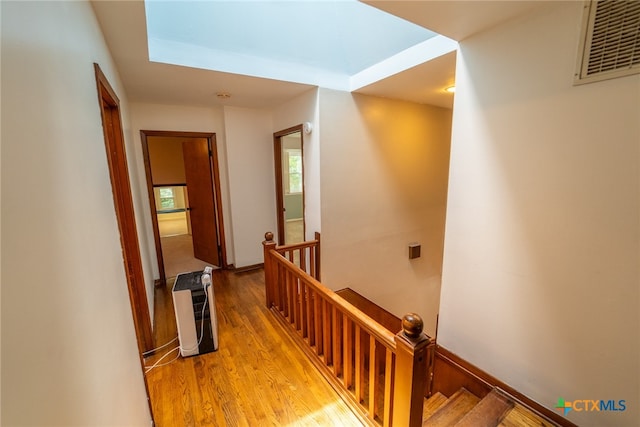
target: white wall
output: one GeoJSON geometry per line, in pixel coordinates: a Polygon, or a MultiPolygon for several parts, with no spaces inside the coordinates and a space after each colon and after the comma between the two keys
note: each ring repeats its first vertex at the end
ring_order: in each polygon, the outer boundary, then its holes
{"type": "Polygon", "coordinates": [[[551,409],[560,397],[568,401],[583,399],[627,400],[626,412],[569,412],[568,419],[581,425],[637,425],[640,420],[639,284],[640,188],[640,75],[580,86],[572,85],[582,6],[581,2],[557,2],[521,19],[469,38],[460,44],[456,75],[457,89],[455,103],[439,336],[440,344],[551,409]]]}
{"type": "MultiPolygon", "coordinates": [[[[221,184],[221,193],[223,208],[223,218],[225,229],[225,240],[227,252],[227,262],[234,263],[233,236],[231,228],[231,216],[227,164],[227,157],[225,139],[225,128],[222,108],[149,104],[143,103],[131,103],[132,127],[136,133],[133,141],[135,156],[135,163],[140,189],[146,191],[146,178],[139,130],[202,132],[211,132],[216,134],[217,149],[219,158],[219,172],[221,184]]],[[[154,278],[159,278],[159,276],[149,202],[148,198],[141,208],[141,215],[145,218],[143,223],[146,233],[145,248],[149,255],[148,262],[154,278]]],[[[153,297],[153,288],[149,294],[153,297]]]]}
{"type": "Polygon", "coordinates": [[[229,178],[231,225],[234,238],[235,266],[239,268],[263,263],[262,243],[266,231],[275,230],[276,224],[274,154],[273,156],[272,116],[271,111],[233,107],[225,107],[224,112],[229,178]]]}
{"type": "Polygon", "coordinates": [[[130,136],[126,97],[89,4],[85,2],[1,2],[2,9],[2,286],[2,425],[108,425],[149,426],[150,419],[131,312],[105,151],[93,63],[98,62],[120,98],[126,138],[130,136]]]}
{"type": "MultiPolygon", "coordinates": [[[[310,134],[303,134],[304,178],[305,214],[305,240],[314,240],[314,232],[321,232],[320,189],[320,153],[319,149],[320,129],[318,102],[318,89],[312,89],[273,110],[273,133],[307,122],[312,123],[313,129],[310,134]]],[[[275,234],[278,230],[272,230],[275,234]]]]}
{"type": "Polygon", "coordinates": [[[321,164],[323,283],[334,290],[350,287],[399,317],[409,312],[416,312],[424,318],[426,333],[434,337],[439,306],[451,121],[451,110],[344,92],[320,89],[320,119],[323,125],[320,142],[321,164]],[[422,257],[412,260],[408,258],[408,245],[413,242],[420,242],[422,257]]]}

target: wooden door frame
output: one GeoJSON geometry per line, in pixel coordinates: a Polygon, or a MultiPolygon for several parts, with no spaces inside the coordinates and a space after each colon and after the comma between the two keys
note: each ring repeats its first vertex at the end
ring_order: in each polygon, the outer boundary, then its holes
{"type": "Polygon", "coordinates": [[[119,100],[98,64],[94,64],[107,159],[114,201],[114,205],[119,231],[124,260],[124,266],[140,356],[153,348],[153,338],[150,315],[144,278],[132,196],[120,112],[119,100]]]}
{"type": "Polygon", "coordinates": [[[304,179],[305,175],[304,170],[304,136],[303,125],[301,124],[274,133],[274,158],[276,189],[276,196],[277,232],[278,245],[285,245],[285,216],[283,208],[284,206],[283,180],[282,159],[282,137],[298,132],[300,133],[302,161],[302,183],[303,193],[302,202],[303,206],[302,210],[303,218],[303,241],[306,231],[305,202],[304,179]]]}
{"type": "Polygon", "coordinates": [[[162,254],[162,249],[157,217],[149,153],[148,140],[149,137],[202,138],[207,139],[211,151],[210,162],[211,177],[215,195],[214,206],[220,250],[221,267],[225,269],[230,267],[227,263],[222,204],[221,189],[219,174],[219,167],[216,136],[216,133],[172,131],[144,130],[140,130],[145,171],[149,202],[154,235],[155,246],[160,278],[159,279],[159,285],[165,286],[166,282],[166,277],[164,269],[164,262],[162,254]]]}

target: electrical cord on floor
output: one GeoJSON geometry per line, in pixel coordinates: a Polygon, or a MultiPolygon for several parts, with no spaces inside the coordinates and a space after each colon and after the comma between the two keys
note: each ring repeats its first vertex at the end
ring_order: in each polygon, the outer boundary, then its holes
{"type": "Polygon", "coordinates": [[[168,351],[152,365],[150,366],[145,366],[145,374],[149,373],[153,369],[158,367],[165,366],[174,362],[180,357],[180,351],[177,352],[176,357],[168,362],[162,363],[163,364],[159,363],[170,354],[174,351],[181,349],[179,348],[181,347],[177,346],[172,349],[168,351]]]}
{"type": "Polygon", "coordinates": [[[155,348],[146,352],[142,353],[143,357],[155,352],[155,351],[160,350],[166,347],[177,340],[178,338],[178,336],[175,337],[175,338],[163,345],[155,348]]]}

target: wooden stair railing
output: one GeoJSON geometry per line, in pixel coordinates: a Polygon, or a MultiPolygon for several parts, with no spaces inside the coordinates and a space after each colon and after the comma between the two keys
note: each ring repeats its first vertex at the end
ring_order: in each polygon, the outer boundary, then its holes
{"type": "Polygon", "coordinates": [[[314,241],[278,247],[273,239],[273,233],[267,232],[263,243],[266,295],[266,305],[334,388],[360,417],[362,421],[370,425],[409,427],[421,426],[424,395],[428,379],[431,378],[435,351],[435,341],[422,332],[423,320],[416,314],[406,314],[402,320],[402,330],[395,335],[319,282],[320,266],[319,248],[320,236],[317,232],[314,241]]]}

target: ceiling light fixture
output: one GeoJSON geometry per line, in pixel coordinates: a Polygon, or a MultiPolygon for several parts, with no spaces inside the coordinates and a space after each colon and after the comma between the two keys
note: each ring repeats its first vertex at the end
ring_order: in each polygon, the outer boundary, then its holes
{"type": "Polygon", "coordinates": [[[455,93],[456,87],[454,86],[450,86],[445,89],[446,92],[451,93],[455,93]]]}

